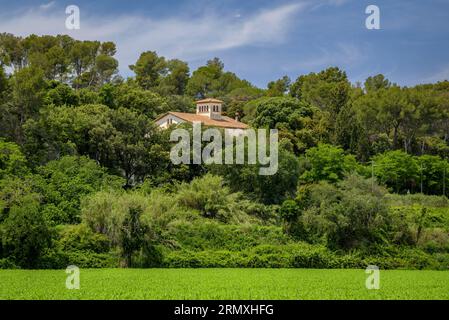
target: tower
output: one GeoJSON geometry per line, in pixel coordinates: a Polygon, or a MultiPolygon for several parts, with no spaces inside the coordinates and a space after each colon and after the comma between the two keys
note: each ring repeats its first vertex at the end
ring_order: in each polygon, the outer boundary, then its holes
{"type": "Polygon", "coordinates": [[[209,99],[200,100],[196,102],[196,113],[197,115],[206,116],[210,118],[211,119],[217,120],[221,120],[222,109],[223,101],[216,99],[209,98],[209,99]]]}

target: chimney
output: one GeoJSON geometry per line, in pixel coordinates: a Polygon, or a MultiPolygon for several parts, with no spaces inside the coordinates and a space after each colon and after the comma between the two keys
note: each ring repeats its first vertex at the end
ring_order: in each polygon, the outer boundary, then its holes
{"type": "Polygon", "coordinates": [[[235,120],[238,121],[239,121],[239,117],[240,117],[238,110],[235,114],[235,120]]]}

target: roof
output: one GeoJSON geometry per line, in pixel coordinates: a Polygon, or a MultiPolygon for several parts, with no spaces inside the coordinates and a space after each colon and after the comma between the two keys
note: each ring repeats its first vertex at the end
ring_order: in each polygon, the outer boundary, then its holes
{"type": "Polygon", "coordinates": [[[213,103],[220,103],[220,104],[224,103],[223,101],[216,99],[212,98],[209,98],[205,99],[196,101],[196,104],[213,103]]]}
{"type": "Polygon", "coordinates": [[[183,120],[191,123],[196,122],[201,122],[202,125],[209,126],[226,128],[239,129],[247,129],[248,125],[238,121],[226,116],[221,116],[221,120],[212,119],[206,116],[189,113],[173,112],[169,112],[157,118],[155,121],[157,121],[169,114],[173,115],[183,120]]]}

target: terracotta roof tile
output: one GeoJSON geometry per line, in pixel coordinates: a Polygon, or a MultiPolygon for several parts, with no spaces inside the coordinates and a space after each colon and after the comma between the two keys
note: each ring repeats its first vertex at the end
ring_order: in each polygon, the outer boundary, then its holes
{"type": "Polygon", "coordinates": [[[223,101],[216,99],[212,98],[209,98],[205,99],[196,101],[196,104],[211,103],[220,103],[220,104],[224,103],[223,101]]]}
{"type": "MultiPolygon", "coordinates": [[[[181,119],[191,123],[196,122],[200,122],[203,124],[201,125],[210,126],[227,128],[238,129],[247,129],[248,125],[238,121],[226,116],[221,116],[221,120],[210,119],[209,117],[190,113],[172,112],[168,112],[168,114],[171,114],[181,119]]],[[[158,120],[166,115],[163,115],[156,120],[158,120]]]]}

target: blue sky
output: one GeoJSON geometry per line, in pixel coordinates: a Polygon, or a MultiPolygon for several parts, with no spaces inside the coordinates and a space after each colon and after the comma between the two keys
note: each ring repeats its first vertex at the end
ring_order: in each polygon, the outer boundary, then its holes
{"type": "Polygon", "coordinates": [[[127,65],[134,63],[142,51],[154,50],[168,58],[178,58],[189,62],[192,71],[214,56],[220,57],[225,64],[225,68],[261,87],[265,87],[268,82],[287,75],[293,80],[302,74],[319,71],[330,66],[338,66],[345,70],[352,82],[363,81],[367,76],[383,73],[392,81],[402,85],[413,85],[418,83],[433,82],[449,78],[449,0],[294,0],[269,1],[265,0],[184,0],[146,1],[140,0],[104,0],[38,1],[22,0],[8,1],[0,0],[0,32],[9,32],[19,35],[65,33],[79,39],[111,40],[117,43],[120,73],[126,77],[132,75],[127,65]],[[81,12],[81,30],[65,30],[65,7],[72,4],[78,5],[81,12]],[[381,30],[369,30],[365,28],[365,8],[372,3],[380,8],[381,30]]]}

